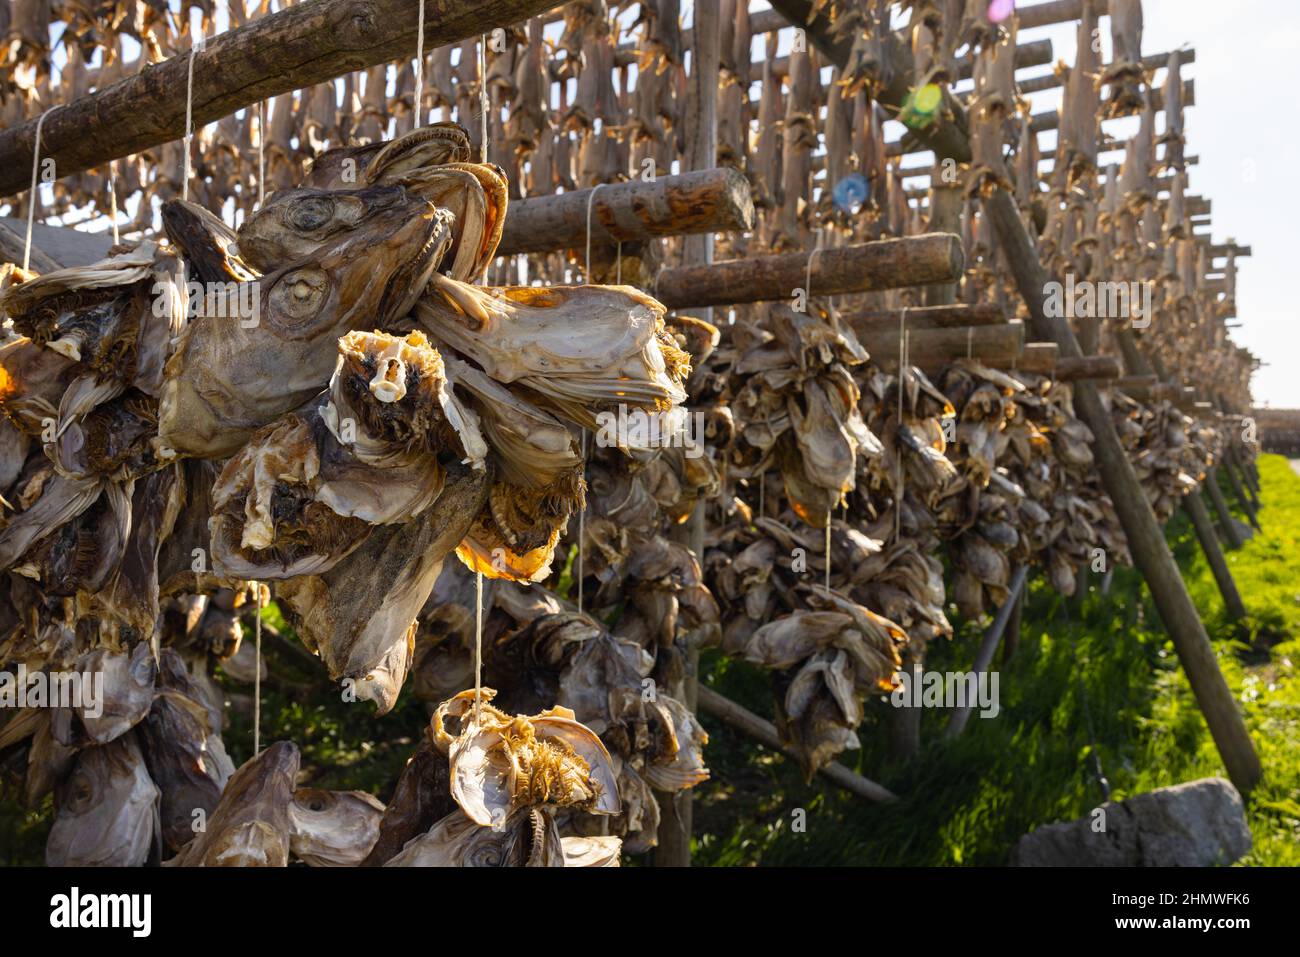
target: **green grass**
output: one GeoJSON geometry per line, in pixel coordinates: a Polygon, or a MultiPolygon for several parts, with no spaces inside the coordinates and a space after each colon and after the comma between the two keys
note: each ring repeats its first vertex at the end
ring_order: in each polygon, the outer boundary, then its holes
{"type": "MultiPolygon", "coordinates": [[[[906,766],[891,764],[887,744],[888,704],[876,703],[859,732],[863,750],[844,754],[843,762],[901,795],[893,805],[871,804],[818,779],[806,785],[792,764],[706,718],[714,779],[699,789],[695,809],[698,864],[1003,865],[1016,838],[1042,823],[1082,817],[1104,800],[1097,767],[1115,798],[1225,772],[1182,672],[1138,574],[1118,568],[1108,595],[1099,594],[1096,577],[1082,603],[1065,602],[1040,581],[1034,584],[1025,610],[1020,647],[1010,662],[1000,666],[1002,714],[985,720],[974,717],[956,743],[941,740],[946,713],[923,711],[923,752],[906,766]],[[791,823],[795,808],[806,810],[806,832],[793,834],[791,823]]],[[[1289,865],[1300,863],[1300,687],[1294,663],[1300,650],[1300,483],[1284,458],[1267,455],[1260,460],[1264,530],[1228,559],[1250,615],[1243,629],[1226,622],[1216,587],[1187,520],[1180,514],[1168,525],[1169,540],[1207,625],[1222,669],[1243,709],[1266,774],[1246,805],[1255,847],[1242,864],[1289,865]]],[[[754,669],[713,656],[705,660],[706,681],[760,714],[772,715],[767,677],[754,669]]],[[[932,648],[927,669],[968,669],[980,630],[967,622],[952,643],[932,648]]]]}

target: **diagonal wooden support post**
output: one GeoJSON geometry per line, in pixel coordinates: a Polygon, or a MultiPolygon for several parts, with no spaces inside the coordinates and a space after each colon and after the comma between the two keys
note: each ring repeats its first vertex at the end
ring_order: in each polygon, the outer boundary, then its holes
{"type": "Polygon", "coordinates": [[[1226,611],[1230,620],[1238,621],[1246,617],[1246,610],[1214,530],[1210,517],[1198,488],[1184,497],[1183,505],[1193,524],[1196,534],[1224,601],[1226,611]]]}

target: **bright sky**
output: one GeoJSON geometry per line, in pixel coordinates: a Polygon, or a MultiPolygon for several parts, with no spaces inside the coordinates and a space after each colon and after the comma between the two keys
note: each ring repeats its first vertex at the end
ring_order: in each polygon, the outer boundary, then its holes
{"type": "MultiPolygon", "coordinates": [[[[1292,231],[1300,228],[1300,182],[1289,179],[1300,165],[1300,132],[1290,91],[1300,83],[1300,4],[1295,0],[1144,0],[1143,54],[1163,53],[1184,45],[1196,50],[1196,63],[1184,69],[1184,77],[1196,78],[1196,105],[1185,111],[1186,154],[1200,156],[1200,164],[1189,168],[1190,192],[1212,199],[1212,231],[1217,242],[1231,237],[1252,248],[1252,258],[1238,259],[1237,309],[1241,327],[1231,331],[1234,338],[1266,363],[1256,374],[1252,389],[1257,404],[1300,409],[1300,340],[1296,302],[1286,284],[1300,277],[1300,260],[1286,261],[1297,249],[1292,231]]],[[[1072,60],[1075,40],[1069,27],[1026,31],[1025,38],[1051,37],[1056,57],[1072,60]]],[[[1103,18],[1104,60],[1109,62],[1109,20],[1103,18]]],[[[1035,96],[1035,112],[1050,108],[1054,101],[1035,96]]],[[[1125,136],[1129,131],[1117,123],[1107,129],[1125,136]]],[[[1039,139],[1043,147],[1054,141],[1046,134],[1039,139]]]]}

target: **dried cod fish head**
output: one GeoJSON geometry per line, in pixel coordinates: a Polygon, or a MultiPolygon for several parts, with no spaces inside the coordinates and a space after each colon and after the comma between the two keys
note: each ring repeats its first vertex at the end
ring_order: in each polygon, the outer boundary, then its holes
{"type": "Polygon", "coordinates": [[[489,704],[497,692],[486,688],[481,689],[481,705],[476,710],[474,689],[464,691],[440,705],[433,717],[432,733],[435,744],[450,758],[451,795],[469,819],[484,827],[501,823],[518,810],[543,805],[580,808],[596,814],[618,814],[620,806],[614,768],[608,752],[596,734],[573,718],[573,711],[559,706],[532,716],[511,716],[489,704]],[[447,728],[448,719],[458,719],[460,728],[454,733],[447,728]]]}
{"type": "Polygon", "coordinates": [[[216,809],[209,817],[206,829],[198,833],[185,849],[167,863],[172,866],[193,867],[282,867],[288,864],[292,827],[289,809],[293,799],[294,783],[299,769],[300,755],[296,745],[281,741],[274,743],[240,767],[228,781],[216,809]]]}
{"type": "Polygon", "coordinates": [[[366,182],[372,184],[383,182],[421,168],[452,163],[464,163],[470,159],[471,148],[468,133],[463,126],[450,122],[439,122],[413,130],[387,143],[371,158],[364,171],[366,182]]]}
{"type": "Polygon", "coordinates": [[[454,279],[473,282],[481,278],[494,255],[503,231],[508,200],[508,182],[503,171],[494,165],[471,163],[452,163],[430,168],[421,168],[402,174],[385,174],[380,181],[402,186],[412,193],[454,214],[453,243],[440,271],[454,279]]]}
{"type": "Polygon", "coordinates": [[[210,816],[218,805],[222,791],[235,770],[220,738],[220,727],[214,728],[201,687],[191,678],[179,653],[166,647],[162,653],[159,679],[160,689],[153,701],[149,714],[139,726],[139,736],[149,774],[161,792],[160,811],[163,838],[174,851],[180,851],[194,836],[194,810],[199,809],[210,816]]]}
{"type": "Polygon", "coordinates": [[[148,774],[142,754],[134,735],[126,735],[104,745],[86,748],[78,753],[73,770],[56,790],[55,820],[46,843],[45,858],[48,867],[130,867],[144,865],[155,837],[159,791],[148,774]]]}
{"type": "Polygon", "coordinates": [[[235,231],[203,206],[173,198],[163,203],[161,212],[164,229],[168,237],[180,250],[192,269],[189,278],[204,282],[242,282],[257,278],[257,274],[241,256],[235,231]]]}
{"type": "Polygon", "coordinates": [[[190,324],[167,364],[160,409],[160,440],[178,452],[198,457],[225,457],[235,452],[257,428],[302,405],[322,390],[337,361],[337,338],[356,327],[382,328],[408,311],[445,251],[450,238],[450,218],[426,202],[409,199],[379,214],[359,229],[338,236],[307,256],[260,279],[260,316],[257,323],[209,318],[190,324]]]}
{"type": "Polygon", "coordinates": [[[531,582],[544,580],[550,573],[556,547],[571,515],[585,507],[585,483],[579,466],[565,472],[544,488],[523,487],[507,482],[497,482],[490,488],[487,503],[456,550],[457,556],[470,570],[482,572],[486,577],[531,582]]]}
{"type": "Polygon", "coordinates": [[[55,715],[54,734],[60,742],[70,746],[104,745],[123,735],[142,721],[150,711],[155,695],[156,664],[148,642],[140,642],[128,653],[99,648],[86,653],[77,660],[74,669],[78,674],[102,675],[101,700],[76,708],[62,709],[55,715]]]}
{"type": "Polygon", "coordinates": [[[385,809],[384,804],[368,793],[357,791],[333,791],[303,787],[294,792],[289,814],[292,828],[290,842],[291,851],[295,857],[312,866],[358,866],[368,855],[379,837],[380,825],[385,809]]]}
{"type": "Polygon", "coordinates": [[[357,698],[376,701],[380,715],[394,706],[411,662],[418,615],[433,588],[445,556],[452,551],[484,504],[491,475],[452,463],[447,466],[447,482],[434,504],[406,523],[374,526],[365,541],[342,561],[320,574],[288,578],[277,587],[277,597],[294,619],[299,636],[308,648],[319,653],[333,680],[347,679],[357,698]]]}
{"type": "Polygon", "coordinates": [[[619,867],[623,840],[615,836],[574,836],[561,838],[565,867],[619,867]]]}
{"type": "Polygon", "coordinates": [[[599,429],[596,413],[625,410],[666,411],[686,400],[683,384],[689,372],[689,358],[666,331],[663,305],[631,287],[574,286],[482,288],[435,274],[415,314],[436,343],[444,343],[476,363],[495,381],[527,387],[531,400],[564,419],[586,428],[599,429]]]}
{"type": "Polygon", "coordinates": [[[566,864],[562,840],[553,817],[546,808],[530,807],[519,809],[490,827],[482,826],[458,809],[435,823],[428,832],[409,841],[402,850],[383,865],[394,867],[560,867],[566,864]]]}
{"type": "Polygon", "coordinates": [[[271,273],[286,263],[306,258],[330,240],[342,234],[364,229],[376,218],[396,208],[406,207],[409,201],[407,194],[396,186],[374,186],[360,189],[324,189],[302,188],[277,194],[239,228],[237,244],[240,257],[263,273],[271,273]]]}

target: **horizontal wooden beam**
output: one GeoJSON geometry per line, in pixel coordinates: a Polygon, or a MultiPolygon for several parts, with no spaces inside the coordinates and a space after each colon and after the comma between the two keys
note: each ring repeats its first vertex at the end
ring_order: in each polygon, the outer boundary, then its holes
{"type": "MultiPolygon", "coordinates": [[[[1062,87],[1065,82],[1065,75],[1053,72],[1039,76],[1017,79],[1016,84],[1020,93],[1026,95],[1062,87]]],[[[1170,54],[1162,53],[1142,57],[1141,64],[1148,72],[1166,67],[1170,54]]],[[[1195,49],[1189,48],[1180,52],[1181,65],[1185,66],[1195,62],[1195,49]]]]}
{"type": "MultiPolygon", "coordinates": [[[[296,4],[216,36],[194,55],[192,110],[195,129],[258,102],[378,64],[409,57],[415,52],[419,0],[317,0],[296,4]]],[[[42,128],[41,156],[54,158],[56,175],[64,177],[184,136],[189,55],[188,51],[144,69],[108,87],[49,110],[42,128]]],[[[425,6],[425,50],[429,50],[516,23],[554,6],[554,0],[458,0],[425,6]]],[[[29,188],[37,118],[0,132],[0,197],[29,188]]]]}
{"type": "Polygon", "coordinates": [[[958,303],[931,306],[852,312],[840,311],[840,320],[849,322],[855,329],[886,328],[895,328],[905,319],[907,329],[939,328],[992,325],[1006,323],[1008,318],[1003,307],[995,304],[974,304],[958,303]]]}
{"type": "Polygon", "coordinates": [[[711,264],[662,269],[651,292],[669,308],[717,306],[749,302],[795,300],[800,289],[811,298],[958,280],[965,266],[960,237],[937,233],[823,249],[815,253],[797,252],[728,260],[711,264]]]}
{"type": "Polygon", "coordinates": [[[588,237],[588,207],[590,203],[590,238],[593,244],[611,244],[660,236],[751,230],[754,224],[754,210],[749,183],[741,172],[728,168],[718,168],[600,186],[590,189],[510,201],[497,254],[506,255],[584,247],[588,237]]]}
{"type": "Polygon", "coordinates": [[[1068,357],[1059,359],[1054,370],[1054,378],[1060,381],[1075,381],[1083,379],[1096,380],[1114,380],[1119,378],[1123,370],[1120,358],[1110,355],[1087,355],[1078,357],[1068,357]]]}
{"type": "MultiPolygon", "coordinates": [[[[987,364],[1008,365],[1018,359],[1024,348],[1025,327],[1019,319],[997,325],[937,328],[906,330],[909,364],[931,369],[961,358],[971,357],[987,364]]],[[[876,364],[888,369],[897,369],[900,350],[900,329],[896,326],[890,329],[878,326],[854,328],[859,340],[876,364]]]]}

